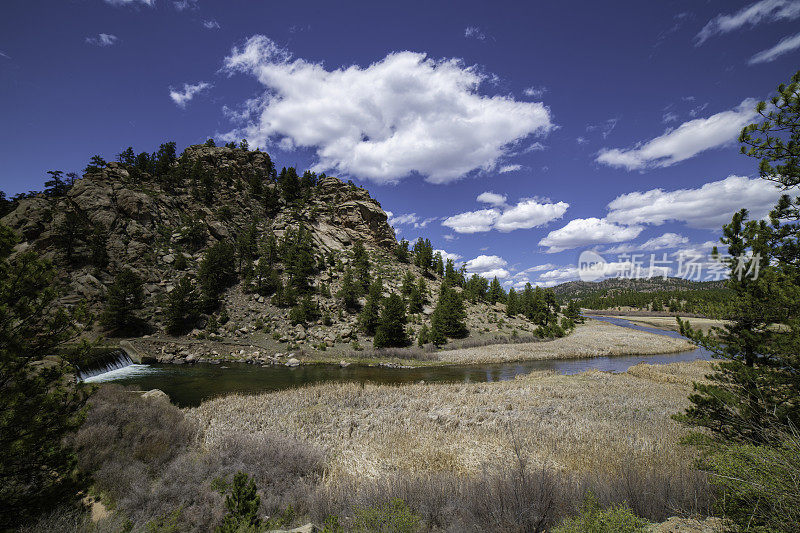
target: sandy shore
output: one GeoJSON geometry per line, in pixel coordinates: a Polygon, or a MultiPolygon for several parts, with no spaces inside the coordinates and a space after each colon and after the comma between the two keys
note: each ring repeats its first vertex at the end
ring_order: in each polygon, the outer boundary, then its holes
{"type": "Polygon", "coordinates": [[[329,479],[352,476],[375,478],[396,472],[433,473],[441,471],[469,474],[491,465],[506,464],[513,460],[512,439],[517,438],[530,462],[564,470],[587,472],[613,472],[631,465],[678,470],[691,463],[688,450],[677,443],[683,429],[669,417],[685,408],[692,383],[708,372],[708,362],[699,362],[664,365],[637,365],[621,375],[593,371],[571,376],[541,372],[504,382],[464,384],[416,384],[403,386],[347,384],[325,384],[253,396],[232,395],[210,401],[186,412],[200,421],[207,444],[230,432],[287,434],[327,450],[329,479]]]}
{"type": "Polygon", "coordinates": [[[499,362],[605,356],[614,355],[650,355],[679,352],[692,350],[696,347],[688,341],[622,327],[596,320],[589,319],[585,324],[579,325],[573,333],[565,337],[546,342],[515,344],[502,344],[471,348],[442,351],[440,357],[442,361],[461,364],[476,363],[499,362]]]}

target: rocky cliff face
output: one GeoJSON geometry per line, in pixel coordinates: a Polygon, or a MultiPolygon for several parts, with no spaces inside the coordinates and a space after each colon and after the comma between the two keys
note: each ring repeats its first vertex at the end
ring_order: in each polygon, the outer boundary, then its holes
{"type": "MultiPolygon", "coordinates": [[[[361,241],[373,254],[384,255],[396,243],[394,233],[381,206],[366,190],[332,177],[322,177],[300,206],[278,201],[277,212],[268,215],[261,199],[251,191],[242,177],[267,174],[271,164],[265,153],[232,148],[200,145],[187,148],[183,165],[212,175],[215,184],[211,201],[201,202],[189,182],[170,189],[148,174],[136,173],[127,165],[113,163],[86,174],[72,186],[64,196],[54,197],[43,194],[21,200],[17,208],[2,219],[2,223],[14,229],[21,238],[18,250],[31,248],[52,259],[61,267],[62,277],[68,288],[64,303],[73,303],[85,298],[93,307],[99,308],[106,288],[120,269],[129,267],[143,278],[151,313],[157,314],[159,297],[171,289],[176,279],[186,273],[192,274],[206,249],[218,241],[232,238],[255,221],[259,233],[273,232],[279,238],[288,228],[297,228],[301,222],[309,231],[320,254],[347,250],[355,241],[361,241]],[[175,265],[178,253],[186,257],[187,266],[180,268],[175,265]]],[[[275,183],[268,183],[266,192],[277,195],[275,183]]]]}

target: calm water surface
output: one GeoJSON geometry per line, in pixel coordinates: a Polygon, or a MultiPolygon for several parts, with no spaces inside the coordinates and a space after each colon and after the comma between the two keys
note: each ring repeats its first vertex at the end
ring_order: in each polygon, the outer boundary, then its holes
{"type": "MultiPolygon", "coordinates": [[[[592,369],[614,372],[624,372],[631,366],[641,362],[660,364],[710,358],[710,353],[699,348],[691,351],[674,354],[601,357],[563,360],[539,361],[405,369],[359,366],[353,365],[343,368],[336,365],[315,365],[294,367],[276,366],[265,367],[241,363],[178,365],[165,364],[133,365],[97,376],[87,381],[98,382],[112,382],[135,387],[142,390],[159,389],[167,393],[173,402],[181,407],[196,406],[207,399],[231,393],[253,394],[323,382],[368,382],[388,384],[397,384],[422,381],[429,382],[487,382],[509,380],[516,376],[542,370],[551,370],[564,374],[573,374],[592,369]]],[[[679,333],[636,325],[617,317],[593,317],[613,324],[672,337],[680,337],[679,333]]]]}

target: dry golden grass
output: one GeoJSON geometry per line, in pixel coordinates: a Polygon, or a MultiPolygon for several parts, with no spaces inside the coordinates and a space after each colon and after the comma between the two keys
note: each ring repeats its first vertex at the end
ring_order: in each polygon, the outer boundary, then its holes
{"type": "MultiPolygon", "coordinates": [[[[619,315],[613,315],[617,318],[621,318],[640,325],[674,331],[678,331],[678,326],[675,316],[654,316],[650,317],[619,315]]],[[[693,328],[698,329],[707,334],[712,327],[721,327],[725,325],[727,321],[715,319],[703,318],[684,318],[693,328]]]]}
{"type": "Polygon", "coordinates": [[[281,434],[314,444],[328,451],[327,479],[377,478],[397,473],[429,474],[442,472],[470,475],[489,467],[513,463],[515,438],[530,463],[564,471],[602,475],[613,474],[633,466],[660,472],[684,472],[691,468],[691,450],[677,444],[683,429],[669,417],[685,408],[691,380],[700,379],[708,370],[708,364],[699,362],[659,366],[637,365],[630,372],[618,375],[593,371],[573,376],[544,372],[527,375],[512,381],[490,383],[389,385],[325,384],[252,396],[233,395],[209,401],[186,413],[199,421],[206,445],[217,443],[229,433],[254,433],[281,434]]]}
{"type": "Polygon", "coordinates": [[[579,325],[570,335],[547,342],[512,344],[504,344],[444,351],[440,352],[440,359],[447,362],[460,363],[482,363],[514,361],[626,355],[650,355],[679,352],[692,350],[696,347],[688,341],[623,327],[600,321],[590,319],[584,324],[579,325]]]}

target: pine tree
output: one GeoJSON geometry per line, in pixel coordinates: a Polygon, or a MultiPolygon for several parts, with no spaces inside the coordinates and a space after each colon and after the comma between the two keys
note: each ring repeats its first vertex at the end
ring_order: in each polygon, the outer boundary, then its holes
{"type": "Polygon", "coordinates": [[[489,287],[487,294],[487,299],[489,303],[494,304],[498,302],[504,302],[506,297],[505,292],[502,287],[497,277],[495,276],[492,281],[489,287]]]}
{"type": "Polygon", "coordinates": [[[506,301],[506,312],[507,316],[512,317],[516,316],[519,312],[519,302],[516,290],[512,286],[509,290],[506,301]]]}
{"type": "Polygon", "coordinates": [[[260,499],[254,480],[244,473],[240,471],[235,474],[230,494],[226,495],[225,505],[228,512],[224,518],[222,525],[217,528],[217,533],[239,533],[245,531],[258,531],[261,524],[259,516],[260,499]]]}
{"type": "Polygon", "coordinates": [[[417,342],[418,346],[422,347],[429,342],[430,342],[429,338],[430,334],[427,324],[423,324],[418,333],[418,338],[417,342]]]}
{"type": "Polygon", "coordinates": [[[409,243],[406,239],[401,239],[397,244],[394,249],[394,254],[397,260],[402,263],[409,263],[410,259],[409,243]]]}
{"type": "Polygon", "coordinates": [[[353,260],[353,268],[355,280],[361,294],[365,294],[368,292],[370,284],[370,263],[368,255],[361,241],[357,241],[354,245],[352,250],[353,260]]]}
{"type": "MultiPolygon", "coordinates": [[[[59,506],[75,503],[81,491],[87,488],[86,480],[77,473],[75,453],[66,440],[81,424],[86,396],[82,386],[67,378],[76,371],[66,355],[45,365],[37,364],[47,356],[65,352],[65,344],[75,342],[90,322],[90,317],[82,306],[70,309],[58,304],[60,289],[57,272],[51,264],[30,251],[10,255],[17,239],[11,230],[0,224],[0,377],[0,449],[3,455],[0,467],[0,530],[12,529],[30,518],[59,506]]],[[[71,357],[83,356],[87,350],[80,348],[71,357]]]]}
{"type": "Polygon", "coordinates": [[[344,307],[350,312],[352,312],[358,308],[358,300],[359,294],[358,289],[353,279],[352,270],[348,267],[344,274],[341,287],[336,296],[341,300],[344,307]]]}
{"type": "Polygon", "coordinates": [[[143,327],[143,322],[136,312],[143,308],[144,300],[144,292],[142,279],[131,270],[126,268],[118,273],[106,293],[106,306],[101,318],[102,324],[107,328],[119,333],[135,333],[143,327]]]}
{"type": "Polygon", "coordinates": [[[404,275],[401,287],[401,294],[406,297],[410,296],[414,290],[416,285],[415,277],[411,271],[409,271],[404,275]]]}
{"type": "Polygon", "coordinates": [[[219,299],[223,291],[229,286],[236,281],[236,275],[234,267],[234,247],[228,241],[220,241],[208,249],[200,263],[198,270],[198,279],[204,302],[204,307],[208,310],[215,308],[219,303],[219,299]]]}
{"type": "Polygon", "coordinates": [[[377,348],[388,347],[404,347],[408,345],[409,341],[405,328],[407,320],[405,312],[405,305],[401,297],[396,294],[392,294],[384,299],[381,311],[379,324],[376,331],[374,339],[374,345],[377,348]]]}
{"type": "Polygon", "coordinates": [[[200,298],[198,293],[193,286],[189,277],[184,276],[177,283],[171,292],[167,294],[167,299],[165,307],[165,321],[166,331],[172,335],[178,335],[184,333],[193,326],[198,317],[200,302],[200,298]]]}
{"type": "Polygon", "coordinates": [[[435,252],[434,257],[433,264],[435,273],[440,277],[444,277],[444,264],[442,256],[440,252],[435,252]]]}
{"type": "Polygon", "coordinates": [[[366,335],[370,336],[375,335],[377,329],[380,322],[381,303],[383,288],[382,278],[379,275],[370,286],[366,302],[360,314],[359,319],[360,325],[366,335]]]}
{"type": "Polygon", "coordinates": [[[466,325],[466,315],[462,298],[453,288],[446,284],[443,284],[440,291],[439,299],[432,315],[431,320],[433,329],[446,337],[453,338],[462,338],[467,336],[469,332],[466,325]]]}

